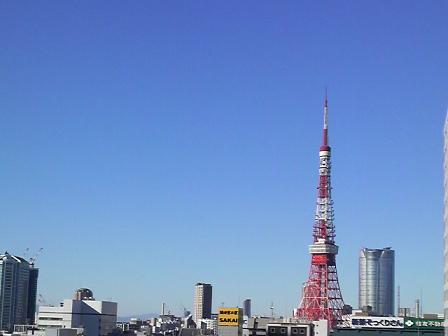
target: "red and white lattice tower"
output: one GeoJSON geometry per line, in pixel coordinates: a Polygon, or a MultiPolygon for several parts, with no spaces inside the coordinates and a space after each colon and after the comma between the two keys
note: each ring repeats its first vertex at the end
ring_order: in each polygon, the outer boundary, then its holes
{"type": "Polygon", "coordinates": [[[319,153],[319,180],[315,221],[313,228],[313,244],[309,246],[309,251],[311,255],[311,267],[308,280],[303,287],[302,298],[299,306],[295,311],[295,317],[312,321],[324,319],[328,321],[330,327],[333,327],[342,321],[342,316],[344,304],[341,293],[338,278],[336,264],[336,256],[338,252],[338,247],[335,243],[335,227],[333,223],[334,217],[333,202],[331,196],[331,150],[328,140],[328,105],[327,98],[325,98],[323,136],[323,141],[319,153]]]}

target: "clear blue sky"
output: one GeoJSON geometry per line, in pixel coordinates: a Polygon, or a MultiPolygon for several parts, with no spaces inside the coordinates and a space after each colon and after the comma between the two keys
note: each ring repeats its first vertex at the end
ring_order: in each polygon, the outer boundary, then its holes
{"type": "Polygon", "coordinates": [[[42,247],[46,249],[37,264],[41,268],[39,291],[48,302],[57,303],[79,287],[91,287],[97,298],[117,300],[122,315],[159,311],[163,300],[175,314],[192,306],[194,284],[200,281],[214,284],[214,305],[234,305],[246,298],[252,298],[254,314],[268,313],[271,300],[279,314],[289,314],[299,301],[301,284],[308,276],[310,260],[308,252],[314,216],[324,88],[329,87],[330,117],[330,140],[333,147],[333,179],[337,237],[339,277],[345,301],[357,307],[358,252],[361,247],[393,247],[396,251],[396,281],[401,287],[401,306],[412,306],[415,298],[422,296],[424,311],[442,312],[443,264],[443,225],[442,126],[448,102],[448,3],[444,1],[118,1],[1,1],[0,7],[0,248],[17,254],[42,247]]]}

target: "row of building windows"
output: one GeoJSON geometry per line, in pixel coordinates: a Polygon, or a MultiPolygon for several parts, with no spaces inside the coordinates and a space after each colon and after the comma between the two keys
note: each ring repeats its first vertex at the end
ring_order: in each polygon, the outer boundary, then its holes
{"type": "MultiPolygon", "coordinates": [[[[294,334],[299,334],[304,335],[305,333],[305,329],[303,328],[291,328],[291,333],[294,334]]],[[[278,333],[277,332],[277,328],[274,327],[270,327],[269,329],[269,333],[274,334],[278,333]]],[[[288,333],[287,332],[287,328],[286,327],[283,327],[279,328],[279,333],[284,334],[288,333]]]]}

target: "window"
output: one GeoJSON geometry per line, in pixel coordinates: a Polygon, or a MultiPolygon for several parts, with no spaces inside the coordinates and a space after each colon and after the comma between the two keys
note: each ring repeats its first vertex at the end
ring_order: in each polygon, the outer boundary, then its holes
{"type": "Polygon", "coordinates": [[[286,334],[286,328],[280,328],[280,333],[285,334],[286,334]]]}
{"type": "Polygon", "coordinates": [[[64,319],[61,317],[39,317],[39,320],[51,320],[55,321],[62,320],[64,319]]]}

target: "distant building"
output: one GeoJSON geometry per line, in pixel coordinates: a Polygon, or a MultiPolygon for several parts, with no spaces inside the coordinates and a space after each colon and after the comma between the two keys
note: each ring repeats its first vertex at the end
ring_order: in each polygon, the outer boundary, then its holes
{"type": "Polygon", "coordinates": [[[260,317],[251,317],[253,318],[248,318],[247,322],[243,327],[243,336],[266,336],[267,334],[267,327],[269,323],[282,323],[284,322],[282,318],[260,317]]]}
{"type": "Polygon", "coordinates": [[[197,327],[203,330],[205,330],[209,331],[213,334],[217,334],[218,332],[218,323],[217,319],[213,319],[212,318],[208,319],[201,319],[199,320],[199,324],[197,327]]]}
{"type": "Polygon", "coordinates": [[[398,316],[401,317],[410,317],[411,315],[411,308],[407,307],[400,307],[398,310],[398,316]]]}
{"type": "Polygon", "coordinates": [[[93,293],[90,289],[86,288],[80,288],[75,292],[74,299],[77,300],[94,300],[93,293]]]}
{"type": "MultiPolygon", "coordinates": [[[[243,336],[311,336],[314,330],[315,335],[328,335],[326,332],[325,334],[316,332],[322,328],[313,327],[311,323],[300,323],[296,321],[289,321],[282,318],[262,317],[254,317],[248,319],[246,324],[243,328],[243,336]]],[[[325,327],[328,328],[328,324],[325,320],[325,327]]]]}
{"type": "Polygon", "coordinates": [[[243,303],[243,315],[250,317],[252,316],[251,313],[251,299],[245,299],[243,303]]]}
{"type": "Polygon", "coordinates": [[[117,323],[117,302],[100,301],[89,299],[85,300],[67,299],[61,303],[59,307],[45,306],[40,306],[38,316],[38,327],[47,329],[54,328],[84,328],[84,336],[105,336],[111,334],[117,323]]]}
{"type": "Polygon", "coordinates": [[[269,323],[267,326],[267,336],[294,336],[298,335],[303,336],[312,336],[312,329],[311,325],[307,324],[289,323],[269,323]]]}
{"type": "Polygon", "coordinates": [[[38,270],[26,260],[20,257],[12,255],[6,252],[0,256],[0,330],[12,331],[15,324],[25,324],[34,322],[34,315],[36,307],[37,280],[38,276],[38,270]]]}
{"type": "Polygon", "coordinates": [[[359,308],[365,310],[371,310],[372,315],[391,316],[394,314],[394,277],[395,251],[388,247],[383,249],[375,249],[363,248],[360,253],[359,260],[359,308]]]}
{"type": "MultiPolygon", "coordinates": [[[[188,328],[188,322],[192,320],[186,321],[184,318],[178,317],[170,314],[161,315],[156,318],[152,318],[149,322],[150,327],[148,330],[140,329],[140,332],[143,331],[145,335],[163,336],[171,336],[178,335],[180,330],[184,328],[188,328]],[[187,322],[184,324],[182,323],[187,322]]],[[[137,333],[137,336],[142,335],[137,333]]],[[[195,328],[197,326],[193,323],[195,328]]]]}
{"type": "Polygon", "coordinates": [[[212,285],[205,283],[198,283],[195,285],[194,302],[194,320],[199,327],[201,325],[197,322],[201,319],[207,319],[211,318],[212,302],[212,285]]]}

